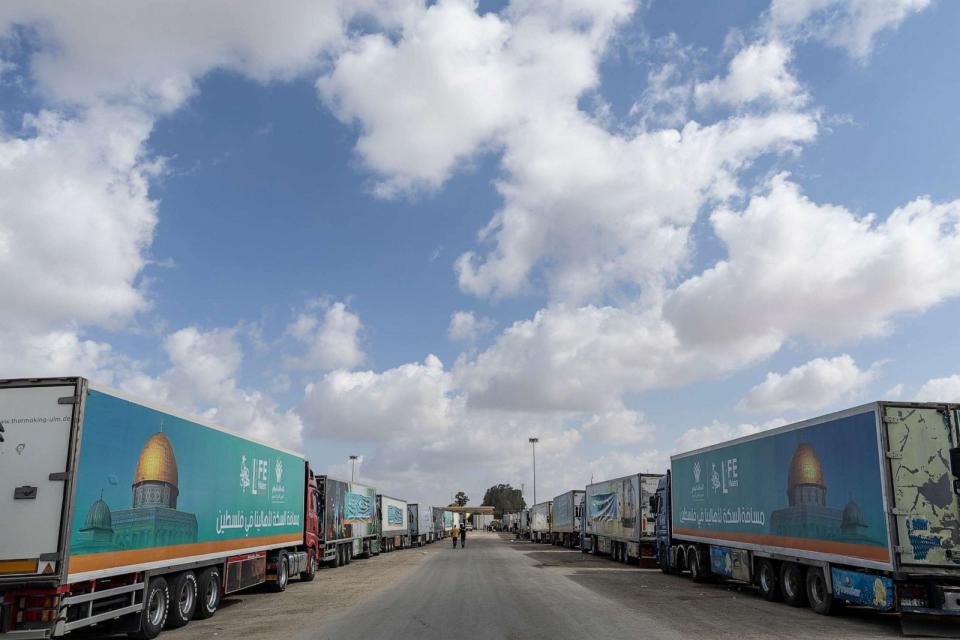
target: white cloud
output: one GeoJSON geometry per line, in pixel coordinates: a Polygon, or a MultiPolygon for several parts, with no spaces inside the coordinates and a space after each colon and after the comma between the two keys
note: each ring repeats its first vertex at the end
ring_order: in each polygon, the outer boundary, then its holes
{"type": "Polygon", "coordinates": [[[690,429],[681,434],[675,445],[675,452],[682,453],[698,449],[760,432],[786,424],[785,420],[777,418],[760,424],[745,423],[734,425],[716,421],[702,427],[690,429]]]}
{"type": "Polygon", "coordinates": [[[946,377],[931,379],[924,383],[918,391],[916,395],[916,400],[926,402],[949,402],[960,403],[960,374],[946,377]]]}
{"type": "Polygon", "coordinates": [[[90,105],[118,99],[130,101],[151,109],[173,110],[195,91],[195,81],[213,68],[230,69],[262,82],[288,78],[319,67],[323,54],[342,46],[345,26],[356,14],[371,14],[389,26],[402,19],[413,3],[366,1],[313,0],[288,2],[280,12],[272,2],[258,1],[245,3],[242,12],[230,1],[218,0],[203,3],[165,2],[145,6],[110,0],[81,6],[67,3],[9,2],[0,7],[0,33],[13,24],[24,24],[35,29],[41,44],[31,55],[30,69],[41,90],[53,100],[90,105]]]}
{"type": "Polygon", "coordinates": [[[798,410],[814,410],[833,405],[861,391],[876,378],[879,371],[880,362],[865,370],[859,368],[851,356],[844,354],[833,358],[817,358],[793,368],[786,374],[770,372],[764,381],[751,389],[737,405],[738,410],[759,413],[782,412],[798,410]]]}
{"type": "Polygon", "coordinates": [[[656,427],[645,422],[643,412],[621,409],[594,415],[582,425],[581,431],[594,441],[599,443],[619,446],[632,444],[653,443],[656,427]]]}
{"type": "Polygon", "coordinates": [[[584,2],[580,0],[517,0],[502,13],[479,14],[476,4],[468,0],[443,0],[410,15],[403,25],[402,36],[397,42],[383,34],[370,34],[352,40],[349,50],[338,58],[331,72],[316,83],[320,94],[343,122],[359,121],[363,129],[356,149],[368,166],[383,177],[377,191],[385,197],[418,188],[435,189],[453,172],[456,165],[487,145],[496,144],[507,130],[565,103],[573,105],[581,92],[597,83],[596,61],[616,25],[632,12],[632,3],[627,0],[584,2]]]}
{"type": "Polygon", "coordinates": [[[493,329],[496,323],[492,319],[484,317],[478,318],[470,311],[457,311],[452,314],[448,328],[447,334],[450,339],[455,341],[474,342],[481,335],[488,332],[493,329]]]}
{"type": "Polygon", "coordinates": [[[896,210],[881,222],[871,215],[860,217],[840,206],[813,203],[783,174],[771,180],[765,192],[754,195],[742,213],[722,207],[710,217],[716,234],[728,248],[728,258],[680,285],[666,302],[665,316],[677,330],[680,340],[692,348],[739,346],[774,353],[788,336],[804,336],[829,343],[885,334],[898,314],[923,311],[943,300],[960,294],[960,201],[938,204],[921,197],[896,210]]]}
{"type": "Polygon", "coordinates": [[[358,366],[363,362],[365,356],[359,344],[359,333],[362,327],[359,317],[348,309],[341,301],[328,306],[322,320],[312,313],[300,313],[287,329],[287,333],[306,347],[306,352],[300,356],[285,356],[284,361],[289,368],[305,370],[351,368],[358,366]]]}
{"type": "Polygon", "coordinates": [[[792,50],[788,45],[775,40],[770,42],[754,43],[740,50],[730,62],[727,75],[722,78],[715,78],[707,82],[697,84],[694,93],[698,106],[702,107],[715,103],[737,106],[757,101],[764,101],[783,106],[800,106],[808,99],[799,83],[788,67],[792,57],[792,50]]]}
{"type": "Polygon", "coordinates": [[[927,8],[931,0],[773,0],[767,17],[768,29],[775,34],[788,37],[811,37],[845,49],[853,58],[864,59],[871,53],[875,38],[881,31],[897,28],[906,18],[927,8]]]}
{"type": "Polygon", "coordinates": [[[156,221],[156,203],[149,198],[148,183],[158,166],[144,158],[142,147],[151,130],[152,122],[129,110],[117,108],[96,108],[73,120],[46,111],[25,118],[24,124],[33,137],[13,138],[0,134],[0,273],[0,295],[8,312],[0,318],[0,327],[21,327],[39,333],[51,328],[64,329],[67,323],[113,325],[124,322],[148,306],[147,299],[137,278],[144,266],[156,221]]]}
{"type": "Polygon", "coordinates": [[[592,300],[622,284],[655,291],[687,259],[689,230],[704,203],[738,194],[736,173],[761,154],[787,151],[815,136],[818,127],[811,115],[789,112],[733,118],[705,127],[691,121],[680,130],[642,131],[626,138],[608,132],[576,110],[560,110],[531,122],[512,137],[501,162],[509,176],[497,185],[506,202],[481,235],[481,239],[492,239],[496,246],[483,257],[469,251],[456,262],[461,290],[480,296],[513,295],[526,289],[534,265],[547,262],[546,277],[553,298],[572,304],[592,300]]]}
{"type": "Polygon", "coordinates": [[[297,448],[302,444],[303,423],[299,415],[292,410],[283,410],[267,395],[259,391],[242,389],[237,379],[243,359],[243,350],[237,340],[237,329],[217,329],[204,332],[195,327],[187,327],[168,336],[163,345],[172,366],[156,377],[142,372],[130,372],[119,378],[120,386],[125,391],[205,418],[228,429],[239,431],[263,440],[297,448]]]}

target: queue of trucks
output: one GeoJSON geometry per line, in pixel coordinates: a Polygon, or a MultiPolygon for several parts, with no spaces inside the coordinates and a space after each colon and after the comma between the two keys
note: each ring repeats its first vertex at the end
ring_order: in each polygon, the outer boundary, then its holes
{"type": "Polygon", "coordinates": [[[447,536],[460,515],[443,508],[378,495],[375,487],[316,474],[301,454],[228,431],[93,384],[81,377],[0,381],[0,595],[0,638],[51,638],[92,626],[145,639],[215,614],[223,596],[261,583],[283,592],[292,577],[311,582],[320,566],[336,567],[389,550],[425,544],[447,536]]]}
{"type": "Polygon", "coordinates": [[[875,402],[672,456],[666,474],[637,474],[591,484],[518,512],[503,514],[502,528],[520,538],[577,548],[618,561],[657,565],[666,574],[686,574],[696,581],[723,580],[754,584],[763,598],[806,607],[826,616],[847,603],[889,612],[943,618],[960,616],[960,404],[875,402]]]}

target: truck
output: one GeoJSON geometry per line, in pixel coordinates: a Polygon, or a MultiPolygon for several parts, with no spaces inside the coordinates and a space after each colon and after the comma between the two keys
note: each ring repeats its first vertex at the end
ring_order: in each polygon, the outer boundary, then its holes
{"type": "Polygon", "coordinates": [[[312,581],[321,557],[317,482],[302,455],[91,383],[82,377],[33,379],[0,380],[0,594],[0,637],[56,638],[92,625],[141,638],[154,638],[165,628],[183,627],[193,618],[208,618],[216,613],[223,595],[266,582],[274,591],[283,591],[292,575],[312,581]]]}
{"type": "Polygon", "coordinates": [[[649,497],[655,494],[661,474],[640,473],[588,485],[585,490],[586,515],[584,523],[585,534],[582,538],[581,550],[596,555],[609,555],[613,560],[626,563],[654,564],[655,560],[655,520],[649,504],[649,497]]]}
{"type": "Polygon", "coordinates": [[[428,505],[412,503],[408,505],[408,521],[410,525],[410,540],[412,545],[419,546],[433,542],[435,539],[435,529],[434,522],[433,507],[428,505]]]}
{"type": "Polygon", "coordinates": [[[439,507],[433,507],[432,509],[433,513],[434,539],[439,540],[445,538],[448,532],[445,528],[444,519],[445,510],[439,507]]]}
{"type": "Polygon", "coordinates": [[[878,401],[673,456],[668,474],[661,480],[651,504],[656,514],[657,558],[665,573],[687,572],[695,581],[714,577],[756,584],[761,597],[798,606],[809,605],[816,613],[829,614],[845,603],[905,614],[957,620],[960,615],[960,455],[958,444],[958,405],[878,401]]]}
{"type": "Polygon", "coordinates": [[[519,518],[519,512],[504,512],[502,519],[502,530],[506,532],[516,533],[518,528],[519,518]]]}
{"type": "Polygon", "coordinates": [[[485,530],[491,527],[493,523],[493,514],[473,514],[471,518],[471,522],[474,529],[480,531],[485,530]]]}
{"type": "Polygon", "coordinates": [[[579,548],[583,515],[583,505],[585,494],[585,490],[572,490],[555,497],[552,502],[552,544],[571,548],[579,548]]]}
{"type": "Polygon", "coordinates": [[[530,538],[532,542],[541,543],[552,541],[551,528],[551,517],[552,501],[546,501],[532,506],[530,510],[530,538]]]}
{"type": "Polygon", "coordinates": [[[392,551],[396,549],[402,549],[410,546],[410,528],[407,505],[406,501],[379,494],[376,496],[378,517],[380,532],[381,550],[386,551],[392,551]]]}
{"type": "Polygon", "coordinates": [[[519,515],[519,519],[517,529],[517,539],[530,539],[531,535],[530,524],[530,509],[522,509],[519,515]]]}
{"type": "Polygon", "coordinates": [[[338,480],[325,476],[317,476],[320,534],[319,554],[321,562],[333,568],[348,564],[356,557],[369,558],[379,553],[380,543],[374,512],[376,488],[362,484],[338,480]]]}

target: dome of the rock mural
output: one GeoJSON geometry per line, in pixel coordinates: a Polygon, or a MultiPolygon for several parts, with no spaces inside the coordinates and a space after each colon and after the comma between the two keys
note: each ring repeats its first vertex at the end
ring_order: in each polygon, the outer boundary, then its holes
{"type": "Polygon", "coordinates": [[[842,526],[866,526],[861,507],[851,500],[845,507],[842,514],[842,526]]]}
{"type": "Polygon", "coordinates": [[[813,449],[807,443],[801,443],[797,448],[791,461],[788,477],[788,490],[800,485],[816,485],[821,487],[825,486],[821,463],[813,449]]]}
{"type": "Polygon", "coordinates": [[[88,510],[81,531],[95,529],[112,529],[112,516],[109,507],[105,501],[101,498],[92,504],[88,510]]]}
{"type": "Polygon", "coordinates": [[[151,436],[142,449],[137,465],[133,484],[150,481],[163,482],[174,486],[178,486],[178,472],[176,459],[172,445],[164,433],[158,432],[151,436]]]}

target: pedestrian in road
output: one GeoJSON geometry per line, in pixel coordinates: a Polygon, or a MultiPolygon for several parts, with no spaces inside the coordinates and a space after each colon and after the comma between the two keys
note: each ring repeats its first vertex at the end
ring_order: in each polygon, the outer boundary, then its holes
{"type": "Polygon", "coordinates": [[[461,526],[460,533],[460,542],[461,548],[465,548],[466,530],[466,526],[465,524],[461,526]]]}
{"type": "Polygon", "coordinates": [[[451,532],[453,544],[453,548],[457,548],[457,544],[460,533],[460,529],[456,523],[453,527],[451,532]]]}

